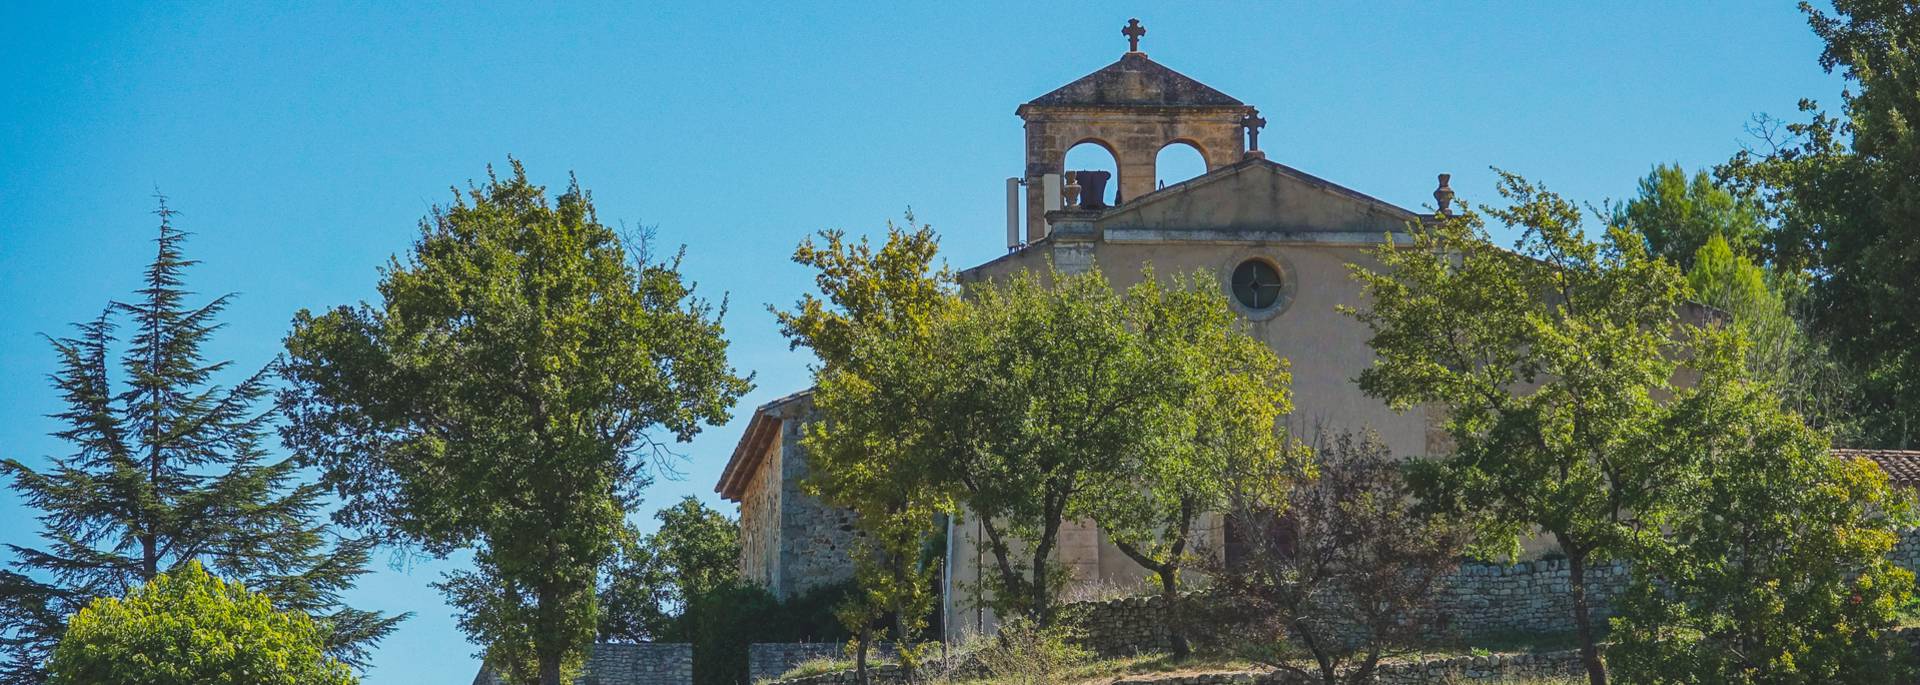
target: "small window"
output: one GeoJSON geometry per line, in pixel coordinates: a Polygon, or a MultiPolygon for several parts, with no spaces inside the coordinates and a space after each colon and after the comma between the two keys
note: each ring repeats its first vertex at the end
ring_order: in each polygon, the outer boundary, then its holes
{"type": "Polygon", "coordinates": [[[1232,291],[1235,298],[1241,305],[1251,310],[1263,310],[1273,307],[1281,299],[1285,284],[1281,275],[1274,265],[1262,259],[1248,259],[1235,268],[1231,281],[1232,291]]]}

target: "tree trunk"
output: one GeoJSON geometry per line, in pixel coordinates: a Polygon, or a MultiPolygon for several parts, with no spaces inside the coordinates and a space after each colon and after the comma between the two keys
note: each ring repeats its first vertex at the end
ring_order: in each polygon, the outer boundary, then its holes
{"type": "Polygon", "coordinates": [[[1011,552],[1003,534],[990,521],[985,514],[976,514],[980,516],[981,529],[986,534],[1005,591],[1012,592],[1017,591],[1019,587],[1020,575],[1014,567],[1011,552]]]}
{"type": "Polygon", "coordinates": [[[536,597],[535,617],[534,624],[543,635],[535,635],[535,648],[539,681],[540,685],[562,685],[562,665],[564,657],[564,647],[557,647],[554,643],[559,639],[551,629],[554,623],[548,613],[558,611],[558,592],[550,581],[541,584],[536,597]]]}
{"type": "Polygon", "coordinates": [[[1605,668],[1599,654],[1591,623],[1589,602],[1585,586],[1586,551],[1567,544],[1564,536],[1558,536],[1566,554],[1569,568],[1569,590],[1572,596],[1575,625],[1580,647],[1581,658],[1588,675],[1589,685],[1606,685],[1607,679],[1605,668]]]}
{"type": "Polygon", "coordinates": [[[1314,659],[1324,685],[1338,685],[1338,662],[1327,649],[1323,648],[1315,638],[1313,630],[1302,620],[1295,618],[1292,622],[1296,635],[1304,644],[1314,659]]]}
{"type": "Polygon", "coordinates": [[[1184,618],[1178,590],[1177,578],[1178,568],[1170,563],[1156,570],[1161,581],[1166,624],[1171,655],[1176,660],[1185,659],[1191,655],[1191,649],[1184,630],[1184,618]]]}
{"type": "Polygon", "coordinates": [[[906,682],[915,682],[915,671],[913,661],[909,657],[913,636],[909,634],[908,625],[909,621],[908,612],[909,608],[900,588],[911,586],[913,571],[910,566],[914,562],[901,555],[892,555],[893,559],[893,571],[895,588],[892,599],[893,624],[892,629],[895,644],[896,658],[906,682]]]}
{"type": "Polygon", "coordinates": [[[871,636],[871,628],[863,625],[857,637],[858,641],[855,667],[856,682],[860,685],[870,685],[870,676],[868,670],[868,658],[871,636]]]}
{"type": "Polygon", "coordinates": [[[1037,626],[1042,627],[1051,627],[1054,619],[1046,575],[1048,559],[1054,545],[1058,527],[1058,523],[1050,523],[1043,530],[1040,542],[1034,547],[1032,562],[1032,576],[1029,587],[1029,610],[1037,626]]]}

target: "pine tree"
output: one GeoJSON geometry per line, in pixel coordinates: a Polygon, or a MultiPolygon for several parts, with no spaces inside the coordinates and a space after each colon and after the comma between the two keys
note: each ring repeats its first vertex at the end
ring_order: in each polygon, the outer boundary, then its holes
{"type": "Polygon", "coordinates": [[[53,415],[65,425],[53,435],[74,446],[72,454],[39,471],[15,459],[0,460],[0,468],[42,523],[41,545],[8,545],[16,557],[10,571],[0,573],[0,682],[9,685],[44,682],[44,663],[72,614],[98,597],[114,597],[194,560],[271,598],[278,609],[311,614],[325,626],[332,655],[359,666],[371,646],[406,618],[344,607],[338,595],[365,571],[373,541],[336,537],[322,520],[325,489],[298,481],[298,466],[291,459],[273,459],[264,443],[277,412],[259,407],[268,394],[271,365],[227,387],[218,382],[232,362],[206,362],[201,351],[232,295],[189,309],[181,275],[195,263],[180,250],[187,235],[175,228],[164,197],[159,197],[157,252],[133,303],[112,302],[97,320],[76,325],[77,335],[50,340],[60,363],[50,378],[67,408],[53,415]],[[121,318],[134,330],[118,366],[124,378],[113,378],[111,358],[121,318]]]}

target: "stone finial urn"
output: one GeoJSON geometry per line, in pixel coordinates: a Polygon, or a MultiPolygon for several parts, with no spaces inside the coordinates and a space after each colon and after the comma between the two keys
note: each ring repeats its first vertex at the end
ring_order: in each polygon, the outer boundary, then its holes
{"type": "Polygon", "coordinates": [[[1438,186],[1433,194],[1437,204],[1437,214],[1445,216],[1451,214],[1450,206],[1456,194],[1449,186],[1451,174],[1441,172],[1438,176],[1438,186]]]}

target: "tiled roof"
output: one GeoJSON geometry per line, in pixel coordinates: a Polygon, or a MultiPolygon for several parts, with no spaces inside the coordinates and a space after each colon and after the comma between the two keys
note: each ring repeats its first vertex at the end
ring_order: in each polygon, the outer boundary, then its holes
{"type": "Polygon", "coordinates": [[[1887,473],[1892,484],[1899,487],[1920,488],[1920,450],[1891,450],[1836,448],[1831,451],[1835,456],[1853,458],[1865,458],[1875,462],[1887,473]]]}
{"type": "Polygon", "coordinates": [[[726,500],[738,502],[745,491],[746,486],[763,460],[768,447],[779,429],[778,413],[785,407],[796,402],[809,399],[813,388],[808,388],[771,401],[756,409],[734,450],[715,488],[726,500]]]}

